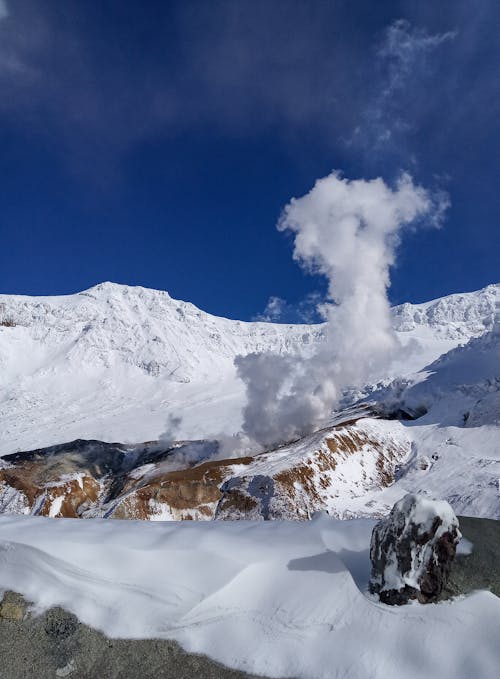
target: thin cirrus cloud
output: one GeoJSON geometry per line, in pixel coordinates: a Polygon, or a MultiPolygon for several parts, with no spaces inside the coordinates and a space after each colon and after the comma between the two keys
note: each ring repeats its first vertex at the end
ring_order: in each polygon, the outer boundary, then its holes
{"type": "MultiPolygon", "coordinates": [[[[425,115],[425,107],[434,105],[426,93],[426,85],[431,81],[435,65],[436,51],[457,38],[457,30],[431,34],[426,29],[414,26],[407,20],[398,19],[387,28],[381,42],[374,50],[375,68],[378,74],[376,90],[360,113],[360,119],[351,136],[346,139],[347,146],[362,146],[367,153],[381,153],[385,150],[392,149],[398,144],[400,153],[407,149],[405,139],[418,123],[419,118],[425,115]]],[[[415,163],[415,155],[407,154],[407,158],[415,163]]]]}
{"type": "Polygon", "coordinates": [[[304,131],[326,148],[355,159],[370,173],[381,171],[374,163],[391,155],[394,172],[420,159],[424,150],[414,134],[436,115],[446,119],[449,131],[469,125],[487,97],[491,100],[491,54],[484,53],[482,45],[497,45],[487,38],[499,11],[488,1],[488,12],[461,1],[450,5],[447,13],[402,2],[394,5],[393,16],[370,24],[370,13],[342,3],[276,2],[220,0],[208,3],[193,0],[156,4],[155,9],[139,3],[40,3],[33,0],[0,0],[0,124],[28,120],[31,134],[57,135],[58,145],[75,154],[89,149],[99,155],[118,155],[140,141],[209,126],[224,135],[248,135],[271,129],[278,139],[300,138],[304,131]],[[474,79],[470,79],[469,65],[474,64],[474,79]],[[461,107],[453,105],[460,97],[461,107]]]}
{"type": "Polygon", "coordinates": [[[208,4],[200,2],[173,3],[158,17],[138,6],[122,22],[121,32],[106,24],[111,17],[99,15],[92,7],[70,1],[60,6],[43,5],[30,0],[9,7],[1,0],[7,20],[0,25],[0,81],[5,94],[0,109],[4,115],[41,113],[50,128],[64,127],[66,139],[97,137],[109,147],[120,149],[142,138],[208,123],[233,133],[285,123],[290,126],[321,124],[324,130],[331,126],[333,112],[339,121],[344,113],[345,92],[353,89],[349,44],[335,28],[335,12],[311,11],[309,3],[216,2],[208,4]]]}
{"type": "Polygon", "coordinates": [[[46,134],[57,139],[59,148],[69,147],[71,154],[90,145],[92,150],[112,154],[147,136],[150,130],[158,130],[158,122],[167,123],[171,120],[172,97],[168,98],[168,84],[161,86],[159,79],[148,79],[147,69],[134,69],[134,54],[127,55],[125,45],[115,46],[112,40],[112,26],[100,26],[88,7],[72,2],[56,5],[41,4],[29,0],[15,5],[4,3],[5,17],[0,23],[0,84],[3,94],[0,104],[0,117],[4,124],[21,120],[29,125],[31,135],[46,134]],[[109,39],[103,40],[99,33],[100,28],[109,31],[109,39]]]}
{"type": "Polygon", "coordinates": [[[272,127],[283,134],[307,128],[332,146],[352,132],[352,120],[359,119],[358,132],[383,125],[387,133],[389,103],[404,90],[404,83],[418,56],[432,51],[451,38],[452,33],[432,34],[400,20],[390,26],[377,53],[376,69],[384,62],[391,63],[388,73],[371,73],[373,45],[378,33],[365,35],[366,42],[351,39],[356,28],[339,7],[307,3],[257,2],[172,3],[158,16],[139,6],[127,5],[108,15],[92,6],[69,1],[63,5],[45,5],[29,0],[15,4],[0,0],[0,81],[4,93],[0,110],[5,118],[24,115],[40,121],[40,131],[64,131],[64,144],[88,144],[92,139],[98,147],[112,152],[123,150],[139,140],[208,123],[224,132],[245,134],[250,130],[272,127]],[[376,76],[378,96],[374,98],[365,84],[376,76]]]}

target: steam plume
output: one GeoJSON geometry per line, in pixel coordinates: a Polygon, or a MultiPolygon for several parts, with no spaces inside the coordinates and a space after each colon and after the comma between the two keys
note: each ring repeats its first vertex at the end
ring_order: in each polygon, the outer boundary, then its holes
{"type": "Polygon", "coordinates": [[[237,357],[235,363],[240,377],[246,384],[247,402],[244,412],[244,432],[264,448],[304,435],[326,421],[344,388],[367,383],[381,377],[401,348],[392,327],[387,292],[390,282],[389,271],[394,262],[401,231],[407,226],[424,218],[438,224],[448,204],[444,196],[434,197],[422,187],[415,184],[409,175],[403,174],[392,189],[381,179],[348,181],[335,172],[317,181],[310,193],[292,201],[285,207],[277,229],[295,234],[293,257],[304,269],[324,275],[328,281],[329,300],[321,310],[327,321],[325,340],[310,359],[269,354],[253,354],[237,357]]]}

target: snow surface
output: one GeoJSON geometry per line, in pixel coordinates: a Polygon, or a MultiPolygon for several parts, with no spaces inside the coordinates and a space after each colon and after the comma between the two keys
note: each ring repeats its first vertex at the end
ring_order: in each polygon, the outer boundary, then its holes
{"type": "Polygon", "coordinates": [[[413,422],[405,422],[406,432],[412,442],[412,454],[398,473],[399,480],[390,490],[389,504],[397,488],[411,492],[421,492],[446,499],[458,514],[500,519],[500,329],[498,325],[487,332],[452,350],[431,364],[423,371],[407,378],[404,387],[399,383],[370,396],[376,401],[409,410],[427,409],[427,413],[413,422]]]}
{"type": "MultiPolygon", "coordinates": [[[[243,383],[237,379],[233,364],[235,355],[258,351],[307,354],[323,336],[323,326],[247,323],[214,317],[185,302],[175,301],[165,292],[105,283],[78,294],[61,297],[31,297],[0,295],[0,303],[6,307],[0,320],[0,455],[52,445],[79,438],[132,443],[157,439],[207,439],[239,432],[245,396],[243,383]],[[14,327],[1,326],[2,318],[17,323],[14,327]]],[[[368,399],[397,408],[427,408],[427,414],[413,422],[389,423],[397,437],[402,426],[411,444],[411,453],[398,470],[396,483],[385,489],[360,493],[355,476],[348,474],[339,487],[346,499],[345,516],[385,514],[406,492],[421,492],[447,500],[457,513],[500,519],[500,332],[494,326],[500,303],[500,285],[492,285],[478,292],[453,295],[420,305],[404,304],[392,310],[394,326],[401,342],[409,348],[403,364],[395,365],[380,390],[367,389],[368,399]]],[[[346,406],[364,394],[348,394],[346,406]]],[[[20,500],[12,494],[10,506],[20,500]]]]}
{"type": "Polygon", "coordinates": [[[323,515],[308,522],[154,523],[95,520],[89,521],[0,516],[0,588],[17,590],[34,603],[37,612],[58,604],[77,615],[80,619],[113,637],[176,639],[189,651],[205,654],[231,667],[267,676],[312,679],[355,678],[404,679],[490,679],[497,675],[500,664],[500,599],[484,590],[462,599],[431,605],[384,606],[367,594],[370,536],[374,523],[370,520],[336,521],[323,515]]]}

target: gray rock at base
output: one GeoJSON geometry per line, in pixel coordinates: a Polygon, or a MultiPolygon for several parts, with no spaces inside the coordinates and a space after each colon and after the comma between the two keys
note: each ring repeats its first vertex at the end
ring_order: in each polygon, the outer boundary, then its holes
{"type": "Polygon", "coordinates": [[[469,594],[480,589],[489,590],[500,598],[500,521],[481,518],[459,516],[460,529],[466,541],[463,549],[458,548],[457,553],[452,565],[451,572],[448,582],[440,598],[442,600],[469,594]]]}
{"type": "Polygon", "coordinates": [[[60,678],[79,679],[261,679],[257,676],[227,668],[204,656],[186,652],[174,641],[154,639],[133,640],[129,639],[111,639],[82,623],[72,614],[60,608],[52,608],[40,615],[33,615],[28,604],[23,597],[13,592],[7,592],[0,601],[0,679],[56,679],[60,678]]]}
{"type": "Polygon", "coordinates": [[[370,552],[372,567],[370,582],[370,592],[378,594],[381,602],[392,605],[402,605],[413,598],[424,604],[437,601],[448,580],[457,545],[461,537],[458,520],[449,504],[444,501],[431,500],[422,495],[408,494],[395,504],[389,516],[376,524],[372,534],[370,552]]]}

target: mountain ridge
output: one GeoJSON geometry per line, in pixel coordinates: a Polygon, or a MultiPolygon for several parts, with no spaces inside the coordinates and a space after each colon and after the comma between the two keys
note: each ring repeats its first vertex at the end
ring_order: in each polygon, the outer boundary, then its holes
{"type": "MultiPolygon", "coordinates": [[[[225,440],[239,431],[246,392],[233,367],[235,354],[267,350],[306,357],[322,339],[323,324],[311,326],[233,321],[214,317],[158,291],[108,284],[62,298],[1,298],[10,323],[0,327],[0,426],[1,505],[7,511],[76,516],[115,516],[125,518],[306,518],[314,511],[326,509],[338,517],[380,516],[406,491],[444,496],[460,513],[500,518],[499,396],[500,392],[498,316],[500,285],[492,285],[477,292],[452,295],[420,305],[402,305],[392,310],[396,334],[408,351],[382,385],[369,387],[357,410],[334,413],[323,429],[271,451],[225,454],[225,440]],[[91,466],[82,477],[78,468],[87,469],[89,456],[100,450],[110,466],[104,477],[91,466]],[[182,369],[173,375],[171,348],[182,369]],[[151,361],[159,359],[159,369],[151,370],[151,361]],[[168,451],[154,460],[153,450],[168,451]],[[132,456],[121,466],[124,453],[132,456]]],[[[347,407],[361,397],[354,392],[345,398],[347,407]]]]}
{"type": "MultiPolygon", "coordinates": [[[[301,325],[235,321],[206,314],[190,303],[174,300],[166,292],[105,283],[73,295],[58,297],[0,296],[3,317],[10,325],[0,325],[0,454],[37,448],[80,438],[133,443],[162,437],[190,439],[206,438],[218,433],[233,434],[241,428],[241,409],[245,399],[244,386],[236,376],[233,363],[236,355],[254,352],[298,353],[306,357],[322,339],[323,325],[301,325]]],[[[411,346],[404,365],[394,368],[405,373],[416,372],[459,344],[483,333],[492,326],[496,303],[500,298],[500,285],[491,285],[477,292],[453,295],[419,305],[400,305],[392,310],[396,331],[401,343],[411,346]]]]}

